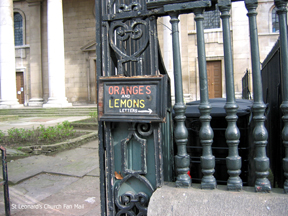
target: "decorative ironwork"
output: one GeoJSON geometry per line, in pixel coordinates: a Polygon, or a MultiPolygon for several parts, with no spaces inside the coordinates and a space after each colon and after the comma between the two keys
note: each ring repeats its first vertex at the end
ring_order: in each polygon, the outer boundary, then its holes
{"type": "Polygon", "coordinates": [[[191,180],[187,173],[189,171],[190,157],[187,153],[186,146],[188,139],[188,132],[184,122],[186,118],[184,114],[186,107],[183,101],[183,97],[182,74],[181,67],[180,50],[179,35],[178,22],[179,24],[178,14],[173,13],[169,16],[171,17],[172,32],[173,54],[174,73],[175,85],[175,107],[174,105],[175,115],[176,126],[174,132],[175,141],[177,145],[177,154],[175,157],[175,161],[177,174],[176,187],[187,187],[191,186],[191,180]]]}
{"type": "MultiPolygon", "coordinates": [[[[143,37],[143,32],[147,32],[148,30],[148,25],[146,21],[141,19],[138,19],[131,22],[130,21],[126,23],[119,21],[113,22],[110,27],[109,32],[110,47],[120,56],[120,59],[118,59],[118,72],[119,74],[123,74],[123,65],[125,62],[134,61],[138,62],[138,64],[142,64],[142,57],[138,57],[144,52],[147,47],[149,39],[149,38],[146,34],[144,38],[143,37]],[[125,49],[125,43],[128,39],[135,40],[135,41],[141,39],[142,39],[141,44],[134,52],[135,53],[129,53],[130,49],[129,51],[125,49]],[[115,39],[116,36],[116,41],[115,39]]],[[[142,67],[140,67],[139,70],[142,70],[142,67]]]]}
{"type": "Polygon", "coordinates": [[[236,123],[238,118],[237,115],[238,105],[236,104],[234,84],[233,62],[232,57],[231,39],[230,28],[230,24],[229,22],[230,16],[231,0],[218,0],[219,10],[220,8],[223,30],[224,51],[225,65],[226,91],[226,95],[227,95],[225,107],[227,115],[226,118],[228,124],[225,135],[227,144],[229,147],[229,155],[226,159],[229,177],[227,184],[227,190],[241,190],[243,185],[241,178],[239,176],[241,172],[241,158],[238,152],[238,147],[240,136],[240,132],[238,128],[236,123]]]}
{"type": "Polygon", "coordinates": [[[251,53],[252,69],[253,85],[254,97],[254,101],[252,109],[253,113],[253,119],[255,123],[255,127],[253,131],[254,142],[255,146],[256,157],[254,158],[255,164],[256,173],[255,192],[271,192],[271,186],[270,182],[267,178],[269,174],[269,159],[266,155],[266,148],[268,136],[268,133],[265,127],[264,122],[266,118],[264,114],[266,107],[263,101],[262,84],[260,66],[260,59],[258,38],[258,34],[256,18],[257,14],[256,10],[258,5],[258,0],[245,0],[245,5],[248,11],[249,23],[250,39],[251,53]]]}
{"type": "Polygon", "coordinates": [[[114,0],[110,2],[110,5],[108,2],[107,7],[107,8],[112,10],[113,8],[114,10],[114,5],[116,5],[116,12],[119,13],[135,11],[140,11],[142,8],[141,4],[138,2],[133,2],[128,5],[129,4],[119,3],[117,5],[116,0],[114,0]]]}
{"type": "Polygon", "coordinates": [[[147,123],[141,123],[137,124],[137,131],[140,135],[145,136],[150,136],[153,132],[153,130],[151,124],[147,123]]]}
{"type": "Polygon", "coordinates": [[[141,4],[136,2],[132,2],[132,3],[128,5],[124,4],[122,4],[118,5],[118,7],[117,12],[120,13],[134,11],[140,11],[142,7],[141,8],[141,4]]]}
{"type": "MultiPolygon", "coordinates": [[[[169,88],[165,83],[148,80],[145,99],[154,101],[151,84],[155,87],[161,86],[166,95],[155,102],[155,109],[150,108],[144,109],[142,101],[137,104],[138,98],[132,98],[132,94],[122,95],[136,100],[132,106],[139,106],[139,118],[135,119],[132,112],[113,119],[99,119],[99,154],[101,169],[100,173],[101,197],[101,215],[146,215],[149,198],[156,189],[162,185],[164,180],[163,176],[162,133],[159,117],[161,112],[161,122],[165,121],[167,107],[167,102],[165,98],[171,96],[165,91],[169,88]],[[154,119],[147,119],[150,115],[154,119]]],[[[115,79],[117,75],[124,75],[122,82],[118,80],[121,87],[127,86],[124,80],[130,80],[131,87],[136,81],[139,88],[143,90],[143,83],[144,75],[151,75],[146,79],[159,77],[166,73],[159,58],[157,31],[157,23],[153,13],[146,10],[146,0],[140,0],[118,1],[114,0],[95,0],[97,64],[98,97],[106,91],[101,87],[101,77],[115,79]],[[138,76],[138,81],[132,80],[134,76],[138,76]]],[[[100,116],[103,105],[99,99],[97,103],[100,116]]],[[[114,103],[111,113],[117,115],[114,103]]],[[[128,109],[132,101],[127,99],[128,109]]],[[[133,97],[137,96],[133,91],[133,97]]],[[[110,98],[116,102],[116,98],[110,98]]],[[[128,110],[120,110],[125,112],[128,110]]]]}
{"type": "Polygon", "coordinates": [[[153,187],[145,177],[138,174],[129,174],[124,177],[121,181],[116,183],[115,188],[115,203],[118,209],[116,216],[120,216],[124,214],[135,216],[142,216],[147,215],[147,209],[149,201],[149,197],[150,197],[154,190],[154,188],[153,187]],[[134,178],[140,181],[145,185],[146,185],[147,192],[141,192],[134,192],[128,191],[120,195],[119,194],[121,187],[124,184],[131,179],[134,178]],[[149,193],[150,193],[148,196],[147,191],[149,193]],[[137,208],[136,210],[134,209],[137,208]]]}
{"type": "Polygon", "coordinates": [[[213,175],[215,171],[214,166],[215,168],[215,158],[212,154],[212,149],[211,147],[213,140],[214,133],[210,125],[211,118],[210,114],[211,110],[211,106],[209,102],[208,91],[207,74],[206,61],[205,46],[204,35],[203,22],[204,18],[203,13],[203,9],[195,9],[194,11],[196,24],[197,34],[197,43],[199,71],[200,87],[200,104],[199,106],[201,126],[199,133],[200,140],[202,147],[203,145],[203,150],[201,158],[201,164],[203,176],[201,183],[201,189],[215,189],[217,185],[215,177],[213,175]]]}
{"type": "Polygon", "coordinates": [[[133,131],[128,135],[128,137],[122,140],[121,143],[121,159],[122,171],[126,174],[130,173],[147,174],[146,155],[147,151],[146,140],[141,138],[137,135],[135,127],[135,123],[134,122],[133,126],[134,127],[129,129],[133,131]],[[132,137],[134,137],[137,142],[141,145],[141,170],[133,170],[132,166],[132,162],[128,163],[130,164],[130,167],[128,167],[127,148],[128,143],[132,140],[132,137]]]}
{"type": "Polygon", "coordinates": [[[277,13],[279,17],[280,31],[280,45],[281,53],[280,51],[281,56],[282,76],[282,81],[283,101],[281,105],[282,113],[283,111],[283,116],[282,118],[284,123],[284,127],[282,131],[282,136],[283,142],[285,149],[285,158],[283,158],[283,163],[284,175],[286,179],[284,183],[284,192],[288,194],[288,52],[287,48],[288,44],[287,39],[287,0],[274,0],[275,4],[277,8],[277,13]]]}

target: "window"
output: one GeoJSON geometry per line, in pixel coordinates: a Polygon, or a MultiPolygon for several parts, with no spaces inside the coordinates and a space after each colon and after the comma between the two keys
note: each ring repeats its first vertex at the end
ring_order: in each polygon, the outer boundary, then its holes
{"type": "Polygon", "coordinates": [[[220,12],[218,7],[216,4],[215,9],[216,10],[209,11],[205,11],[204,14],[204,19],[203,23],[204,29],[209,29],[220,28],[220,12]]]}
{"type": "Polygon", "coordinates": [[[277,9],[274,7],[272,11],[272,32],[279,32],[279,20],[278,16],[276,12],[277,9]]]}
{"type": "Polygon", "coordinates": [[[23,18],[21,14],[17,12],[15,12],[14,15],[14,34],[15,42],[15,46],[19,46],[23,45],[23,18]]]}

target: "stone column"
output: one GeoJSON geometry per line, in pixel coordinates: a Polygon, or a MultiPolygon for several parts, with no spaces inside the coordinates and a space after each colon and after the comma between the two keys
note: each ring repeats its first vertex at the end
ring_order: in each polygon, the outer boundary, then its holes
{"type": "Polygon", "coordinates": [[[49,95],[48,102],[42,106],[45,107],[65,107],[73,105],[68,103],[67,99],[65,95],[65,69],[64,46],[64,36],[63,21],[62,0],[47,0],[47,29],[48,51],[48,63],[49,85],[49,95]]]}
{"type": "Polygon", "coordinates": [[[16,95],[16,81],[15,60],[15,56],[14,33],[13,10],[13,0],[0,0],[0,108],[11,108],[19,105],[16,95]]]}
{"type": "Polygon", "coordinates": [[[31,98],[29,99],[28,106],[38,107],[42,107],[43,103],[42,74],[42,67],[41,36],[41,4],[42,0],[27,0],[29,7],[29,18],[30,40],[30,80],[31,98]]]}

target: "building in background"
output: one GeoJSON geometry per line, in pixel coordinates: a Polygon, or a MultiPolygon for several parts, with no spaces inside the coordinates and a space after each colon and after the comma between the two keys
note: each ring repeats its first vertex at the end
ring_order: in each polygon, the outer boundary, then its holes
{"type": "MultiPolygon", "coordinates": [[[[20,105],[39,107],[64,107],[74,105],[95,104],[97,99],[95,37],[95,0],[0,0],[0,108],[16,107],[20,105]]],[[[223,37],[219,10],[205,12],[205,35],[208,79],[209,85],[209,97],[225,97],[223,37]]],[[[231,16],[231,23],[232,43],[236,93],[239,99],[242,91],[241,80],[246,70],[251,68],[249,32],[247,12],[243,1],[232,3],[231,16]]],[[[184,94],[186,102],[199,99],[199,82],[197,61],[196,28],[193,14],[180,15],[181,47],[184,94]]],[[[274,2],[269,0],[259,1],[258,12],[258,26],[260,53],[261,62],[265,58],[278,38],[278,21],[274,7],[274,2]]],[[[173,72],[171,30],[168,16],[158,20],[158,33],[163,59],[171,79],[173,72]]],[[[172,79],[172,89],[174,87],[172,79]]]]}
{"type": "MultiPolygon", "coordinates": [[[[204,13],[204,32],[207,66],[209,98],[226,97],[224,62],[223,39],[220,11],[217,9],[214,11],[208,11],[204,13]]],[[[234,66],[235,87],[236,97],[241,99],[242,95],[242,79],[247,69],[251,71],[250,45],[249,32],[248,17],[246,16],[247,12],[243,1],[232,2],[231,12],[230,26],[232,41],[233,62],[234,66]]],[[[194,18],[194,13],[180,16],[181,48],[181,52],[183,80],[183,86],[185,101],[200,100],[197,48],[196,25],[194,18]]],[[[257,13],[258,12],[257,20],[260,52],[260,61],[262,62],[274,45],[278,38],[279,34],[279,26],[278,15],[276,15],[276,10],[274,6],[274,1],[267,0],[263,0],[258,3],[257,13]]],[[[158,19],[158,35],[163,56],[167,71],[170,73],[171,79],[173,71],[172,56],[172,46],[165,46],[170,43],[166,41],[171,39],[171,29],[168,16],[167,18],[158,19]]]]}

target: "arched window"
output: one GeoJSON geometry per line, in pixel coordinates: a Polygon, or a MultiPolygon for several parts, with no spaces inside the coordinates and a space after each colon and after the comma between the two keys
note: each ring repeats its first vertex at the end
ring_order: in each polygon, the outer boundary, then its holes
{"type": "Polygon", "coordinates": [[[279,32],[279,20],[278,16],[276,12],[277,8],[276,10],[275,6],[272,10],[272,32],[279,32]]]}
{"type": "Polygon", "coordinates": [[[215,10],[209,11],[205,11],[204,14],[204,19],[203,23],[204,29],[209,29],[220,28],[220,12],[217,4],[215,7],[215,10]]]}
{"type": "Polygon", "coordinates": [[[21,14],[17,12],[15,12],[14,15],[14,34],[15,42],[15,46],[19,46],[23,45],[23,18],[21,14]]]}

